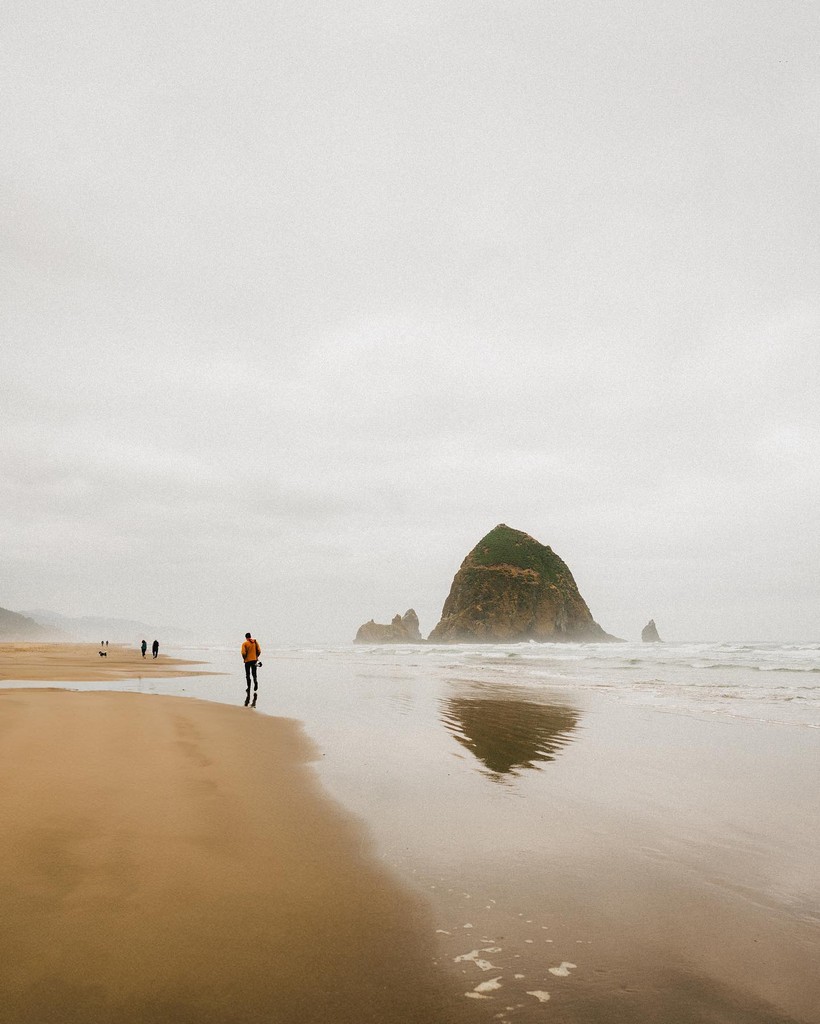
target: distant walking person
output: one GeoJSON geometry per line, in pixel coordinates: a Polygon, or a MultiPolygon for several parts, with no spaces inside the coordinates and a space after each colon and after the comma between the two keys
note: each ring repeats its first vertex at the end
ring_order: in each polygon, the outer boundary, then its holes
{"type": "Polygon", "coordinates": [[[155,660],[158,656],[159,646],[159,642],[155,639],[152,644],[152,655],[155,660]]]}
{"type": "Polygon", "coordinates": [[[147,648],[147,644],[146,640],[142,640],[141,645],[141,649],[142,657],[145,658],[146,656],[147,648]]]}
{"type": "Polygon", "coordinates": [[[255,708],[257,700],[257,667],[261,649],[257,641],[252,637],[250,633],[246,633],[241,649],[242,657],[244,664],[247,688],[245,704],[246,708],[250,704],[255,708]],[[253,700],[251,704],[251,678],[253,682],[253,700]]]}

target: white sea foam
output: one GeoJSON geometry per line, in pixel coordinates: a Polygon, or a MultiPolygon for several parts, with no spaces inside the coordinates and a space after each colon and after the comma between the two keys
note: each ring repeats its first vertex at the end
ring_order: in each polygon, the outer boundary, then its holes
{"type": "Polygon", "coordinates": [[[464,993],[466,997],[476,999],[488,999],[492,998],[486,993],[495,991],[501,988],[500,980],[501,976],[497,976],[496,978],[490,979],[477,985],[472,991],[464,993]]]}
{"type": "Polygon", "coordinates": [[[501,988],[500,980],[501,975],[481,983],[474,988],[474,992],[484,993],[497,990],[501,988]]]}
{"type": "Polygon", "coordinates": [[[548,992],[540,990],[533,991],[529,991],[525,993],[534,997],[543,1003],[549,1001],[550,995],[548,992]]]}
{"type": "Polygon", "coordinates": [[[560,977],[569,977],[570,971],[577,968],[576,964],[564,961],[557,967],[549,968],[549,972],[555,976],[560,977]]]}
{"type": "Polygon", "coordinates": [[[492,963],[480,957],[480,953],[492,953],[501,952],[501,947],[497,947],[493,946],[474,950],[454,958],[453,963],[470,962],[475,964],[480,970],[485,971],[497,969],[492,963]]]}

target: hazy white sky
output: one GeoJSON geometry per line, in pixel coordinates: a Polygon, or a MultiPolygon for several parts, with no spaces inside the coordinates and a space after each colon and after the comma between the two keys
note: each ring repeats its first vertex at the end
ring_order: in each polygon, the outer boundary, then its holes
{"type": "Polygon", "coordinates": [[[416,607],[425,634],[435,625],[458,563],[481,536],[501,520],[548,543],[568,562],[596,619],[610,632],[635,639],[650,615],[669,639],[820,638],[820,360],[818,282],[818,17],[816,4],[797,0],[652,0],[335,2],[8,1],[0,12],[1,337],[0,606],[132,617],[184,626],[221,639],[251,630],[268,642],[351,639],[359,623],[416,607]]]}

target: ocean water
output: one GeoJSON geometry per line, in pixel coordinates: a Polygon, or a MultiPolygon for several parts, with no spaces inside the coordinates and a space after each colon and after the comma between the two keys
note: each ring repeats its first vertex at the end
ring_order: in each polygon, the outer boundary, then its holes
{"type": "Polygon", "coordinates": [[[461,645],[453,650],[434,648],[430,657],[447,673],[458,672],[461,665],[479,681],[500,682],[526,690],[566,688],[579,693],[604,693],[616,700],[684,714],[725,716],[786,725],[820,728],[820,644],[733,643],[599,644],[529,644],[472,647],[461,645]]]}
{"type": "MultiPolygon", "coordinates": [[[[362,823],[366,849],[419,894],[429,908],[431,957],[452,976],[455,995],[473,1007],[477,1020],[529,1024],[549,1013],[562,1022],[801,1021],[820,1022],[820,870],[820,644],[727,643],[356,646],[276,646],[263,636],[257,712],[296,719],[315,745],[314,769],[323,788],[362,823]]],[[[246,688],[238,645],[180,648],[167,653],[204,662],[213,676],[126,680],[104,688],[175,694],[242,705],[246,688]]]]}
{"type": "MultiPolygon", "coordinates": [[[[697,716],[714,716],[805,728],[820,728],[820,643],[725,642],[719,643],[540,644],[535,642],[503,645],[314,646],[266,648],[266,659],[274,665],[316,666],[322,675],[331,665],[361,673],[384,670],[388,674],[427,675],[443,685],[463,682],[480,687],[500,686],[534,696],[565,691],[592,701],[600,697],[635,706],[650,706],[660,711],[697,716]]],[[[235,652],[227,647],[179,648],[179,656],[204,659],[232,673],[235,652]]]]}

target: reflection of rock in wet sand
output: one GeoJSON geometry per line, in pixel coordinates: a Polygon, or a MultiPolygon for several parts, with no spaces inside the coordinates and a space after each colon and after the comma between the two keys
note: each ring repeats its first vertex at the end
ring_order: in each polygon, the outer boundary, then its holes
{"type": "Polygon", "coordinates": [[[561,749],[569,743],[579,720],[579,713],[571,706],[555,704],[547,705],[522,700],[497,698],[452,698],[443,702],[442,721],[458,741],[475,755],[494,775],[517,774],[517,770],[535,767],[534,763],[554,760],[561,749]]]}

